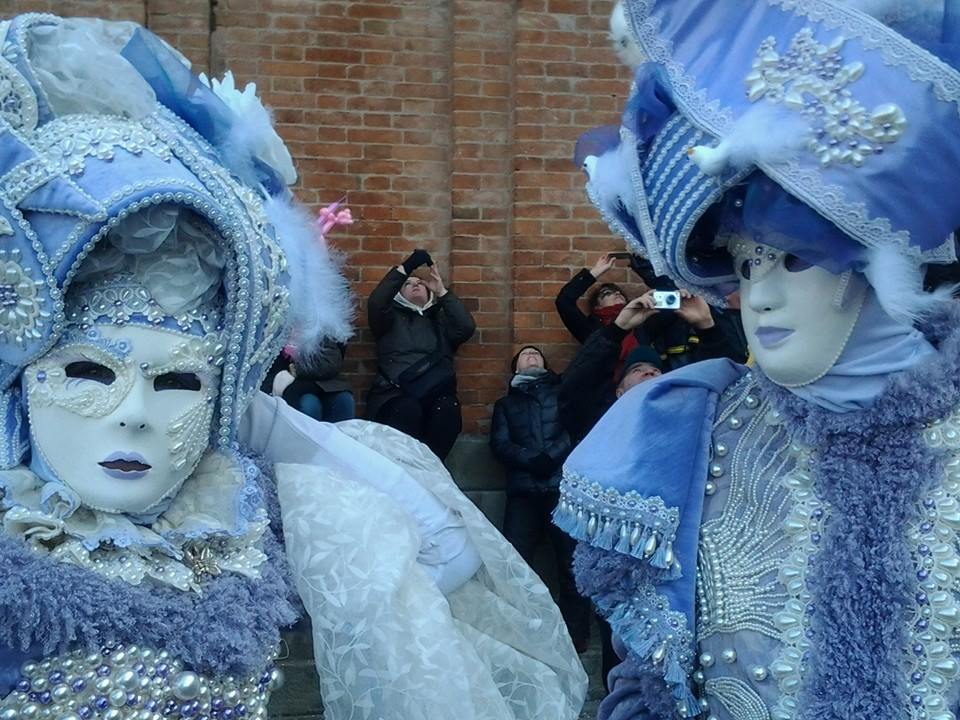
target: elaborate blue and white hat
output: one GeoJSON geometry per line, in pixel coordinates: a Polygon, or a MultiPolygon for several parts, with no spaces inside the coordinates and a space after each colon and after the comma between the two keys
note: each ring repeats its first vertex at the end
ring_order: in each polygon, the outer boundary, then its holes
{"type": "Polygon", "coordinates": [[[723,241],[724,233],[761,234],[766,242],[836,272],[855,270],[866,272],[887,312],[906,318],[922,312],[931,300],[920,291],[921,264],[955,260],[952,232],[960,225],[960,203],[953,188],[960,184],[960,74],[953,65],[960,55],[952,27],[958,20],[953,1],[916,3],[882,0],[843,3],[824,0],[772,0],[719,3],[708,0],[626,0],[614,16],[614,35],[625,57],[634,41],[649,61],[639,66],[618,133],[592,132],[583,137],[577,153],[589,176],[588,193],[612,228],[625,236],[632,250],[648,256],[656,271],[720,304],[737,280],[723,241]]]}
{"type": "Polygon", "coordinates": [[[349,332],[349,291],[323,246],[317,243],[310,216],[295,204],[286,186],[296,179],[290,157],[250,86],[242,93],[233,88],[232,76],[211,85],[191,72],[187,61],[159,38],[135,24],[31,14],[0,22],[0,423],[4,427],[0,466],[17,465],[25,450],[17,379],[22,368],[48,351],[69,328],[81,321],[159,324],[203,334],[215,326],[224,343],[220,399],[214,433],[218,446],[229,447],[246,406],[292,328],[304,343],[313,336],[345,339],[349,332]],[[97,268],[87,255],[110,264],[107,239],[126,252],[147,252],[164,222],[180,229],[161,233],[170,247],[188,245],[192,270],[172,271],[185,256],[169,261],[146,296],[119,281],[94,293],[102,307],[64,305],[73,284],[96,282],[97,268]],[[166,293],[181,309],[158,311],[154,300],[166,293]],[[167,280],[174,276],[191,279],[178,289],[167,280]]]}

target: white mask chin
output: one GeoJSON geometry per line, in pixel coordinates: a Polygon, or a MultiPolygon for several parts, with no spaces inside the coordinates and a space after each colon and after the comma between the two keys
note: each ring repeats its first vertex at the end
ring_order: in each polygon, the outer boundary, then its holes
{"type": "Polygon", "coordinates": [[[54,349],[24,370],[33,452],[38,453],[55,478],[77,493],[83,505],[108,512],[145,513],[176,491],[195,468],[208,445],[214,406],[219,387],[219,367],[209,361],[217,344],[212,337],[202,338],[135,325],[98,325],[83,333],[75,332],[54,349]]]}
{"type": "Polygon", "coordinates": [[[757,364],[773,382],[786,387],[799,387],[812,383],[825,375],[840,357],[858,320],[868,286],[860,276],[852,273],[836,275],[816,266],[805,263],[797,257],[748,240],[739,239],[732,242],[731,249],[740,279],[741,311],[743,325],[751,352],[757,364]]]}

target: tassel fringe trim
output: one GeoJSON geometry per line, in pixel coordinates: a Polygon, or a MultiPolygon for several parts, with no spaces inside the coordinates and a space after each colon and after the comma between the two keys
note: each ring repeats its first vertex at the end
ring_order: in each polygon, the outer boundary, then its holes
{"type": "Polygon", "coordinates": [[[554,523],[573,538],[605,550],[611,550],[646,561],[653,567],[663,571],[663,579],[677,579],[683,574],[673,550],[673,543],[679,519],[679,511],[675,508],[667,508],[659,497],[644,498],[633,492],[623,495],[611,489],[604,490],[598,483],[589,484],[582,478],[566,472],[561,487],[560,500],[552,515],[554,523]]]}

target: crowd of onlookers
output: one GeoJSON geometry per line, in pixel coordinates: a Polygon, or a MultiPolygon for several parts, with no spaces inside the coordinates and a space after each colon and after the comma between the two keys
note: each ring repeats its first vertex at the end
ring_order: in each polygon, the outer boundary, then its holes
{"type": "MultiPolygon", "coordinates": [[[[512,359],[506,393],[494,405],[490,431],[490,448],[506,470],[507,496],[503,533],[530,564],[543,537],[550,537],[559,585],[559,605],[578,650],[587,649],[591,612],[588,601],[578,594],[570,568],[574,542],[550,522],[558,500],[563,461],[617,399],[632,388],[692,362],[719,357],[745,362],[746,344],[737,309],[715,310],[699,297],[674,287],[669,279],[656,276],[647,260],[624,253],[603,255],[592,268],[579,271],[558,293],[555,304],[561,320],[581,346],[563,374],[554,373],[540,347],[524,345],[512,359]],[[645,289],[632,300],[620,285],[599,281],[620,259],[627,260],[645,289]]],[[[467,308],[445,284],[428,251],[418,249],[387,273],[367,299],[367,319],[376,343],[377,372],[366,400],[366,417],[396,428],[422,441],[440,458],[445,460],[462,428],[453,359],[458,347],[472,337],[476,326],[467,308]]],[[[311,354],[281,355],[265,388],[301,411],[321,420],[334,422],[354,417],[354,398],[340,373],[345,345],[330,342],[311,354]]],[[[605,630],[605,665],[615,662],[605,630]]]]}

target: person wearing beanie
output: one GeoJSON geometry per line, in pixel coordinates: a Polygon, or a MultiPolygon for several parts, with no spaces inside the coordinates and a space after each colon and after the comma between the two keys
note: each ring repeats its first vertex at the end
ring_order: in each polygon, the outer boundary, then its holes
{"type": "Polygon", "coordinates": [[[538,547],[544,536],[549,537],[560,587],[558,603],[574,644],[580,653],[586,650],[589,637],[590,604],[577,591],[571,570],[572,554],[575,542],[551,523],[551,515],[558,502],[562,465],[572,447],[570,437],[561,424],[558,399],[560,377],[549,369],[542,351],[535,346],[528,345],[521,348],[511,360],[511,374],[507,394],[496,401],[491,422],[490,445],[493,453],[505,468],[507,483],[507,497],[503,533],[527,562],[532,564],[538,547]]]}

